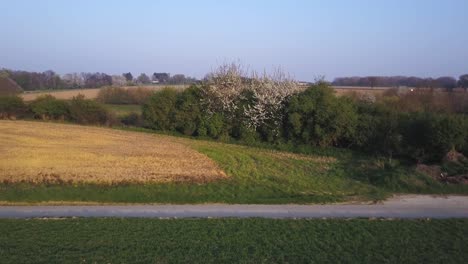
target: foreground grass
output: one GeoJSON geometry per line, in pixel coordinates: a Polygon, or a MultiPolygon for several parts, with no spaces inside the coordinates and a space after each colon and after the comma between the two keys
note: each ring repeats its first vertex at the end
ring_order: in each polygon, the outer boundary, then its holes
{"type": "MultiPolygon", "coordinates": [[[[441,184],[425,176],[417,174],[409,167],[402,165],[387,166],[380,160],[348,151],[318,151],[312,150],[306,154],[296,154],[265,149],[182,138],[170,138],[176,142],[190,147],[204,154],[216,162],[226,173],[228,178],[206,183],[200,183],[187,181],[179,183],[139,184],[34,184],[27,183],[0,184],[0,201],[9,203],[74,202],[137,203],[176,203],[180,204],[197,203],[258,203],[271,204],[294,203],[324,203],[357,200],[380,200],[394,193],[457,194],[468,194],[468,186],[441,184]]],[[[137,139],[139,134],[127,132],[137,139]]],[[[155,143],[162,136],[154,136],[155,143]]]]}
{"type": "Polygon", "coordinates": [[[194,219],[172,220],[136,219],[77,219],[47,220],[33,219],[31,220],[0,220],[0,258],[2,263],[178,263],[359,263],[464,263],[468,257],[468,220],[401,220],[396,221],[380,220],[284,220],[258,219],[194,219]]]}

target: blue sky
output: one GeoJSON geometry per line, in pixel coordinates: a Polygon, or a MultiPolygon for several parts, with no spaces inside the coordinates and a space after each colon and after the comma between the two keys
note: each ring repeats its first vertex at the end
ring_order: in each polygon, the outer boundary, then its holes
{"type": "Polygon", "coordinates": [[[130,71],[135,74],[158,72],[184,73],[192,76],[201,77],[217,65],[226,61],[239,60],[251,69],[260,71],[281,67],[300,80],[313,80],[315,76],[324,75],[329,79],[339,76],[374,75],[457,76],[468,72],[468,0],[330,0],[326,1],[300,0],[279,1],[255,0],[222,1],[208,0],[189,1],[177,0],[170,1],[144,0],[123,1],[113,0],[41,0],[0,0],[1,13],[0,22],[0,67],[39,71],[51,69],[59,73],[74,72],[103,72],[117,74],[130,71]]]}

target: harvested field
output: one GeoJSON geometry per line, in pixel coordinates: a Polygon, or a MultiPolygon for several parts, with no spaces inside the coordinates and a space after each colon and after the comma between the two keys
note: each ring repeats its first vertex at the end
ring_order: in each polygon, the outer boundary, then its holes
{"type": "Polygon", "coordinates": [[[206,156],[169,137],[82,126],[49,123],[10,121],[0,121],[0,182],[7,183],[18,183],[22,182],[38,184],[49,183],[70,184],[85,183],[108,184],[137,183],[186,182],[201,183],[209,182],[226,177],[213,161],[206,156]]]}
{"type": "MultiPolygon", "coordinates": [[[[393,89],[397,89],[401,93],[408,93],[413,89],[414,91],[418,91],[418,89],[413,87],[403,87],[399,88],[391,87],[368,87],[346,86],[333,86],[332,88],[334,89],[337,96],[357,94],[355,95],[362,95],[364,94],[376,96],[382,96],[388,90],[393,89]]],[[[435,93],[440,96],[446,96],[450,94],[445,89],[441,88],[435,89],[435,93]]],[[[453,93],[460,95],[466,94],[462,88],[456,88],[458,89],[453,89],[453,93]]],[[[426,87],[420,90],[423,91],[430,91],[426,87]]]]}
{"type": "Polygon", "coordinates": [[[99,88],[95,89],[77,89],[71,90],[53,91],[33,92],[20,94],[25,101],[32,101],[41,96],[46,95],[51,95],[59,99],[67,100],[72,98],[80,94],[84,95],[87,99],[92,99],[96,98],[98,93],[100,89],[99,88]]]}
{"type": "MultiPolygon", "coordinates": [[[[100,88],[93,89],[75,89],[71,90],[51,91],[46,91],[32,92],[20,94],[25,101],[34,101],[37,97],[48,94],[53,96],[59,99],[68,100],[80,94],[84,95],[87,99],[93,99],[97,98],[100,88]]],[[[165,87],[172,87],[176,89],[183,89],[188,86],[182,85],[171,85],[167,86],[159,85],[155,85],[153,86],[141,86],[141,87],[157,91],[165,87]]],[[[123,87],[121,88],[131,89],[136,88],[139,86],[131,86],[127,87],[123,87]]]]}
{"type": "Polygon", "coordinates": [[[386,90],[391,89],[391,87],[380,87],[376,88],[366,87],[333,87],[337,96],[349,95],[354,94],[360,95],[365,94],[376,96],[380,96],[383,95],[386,90]]]}

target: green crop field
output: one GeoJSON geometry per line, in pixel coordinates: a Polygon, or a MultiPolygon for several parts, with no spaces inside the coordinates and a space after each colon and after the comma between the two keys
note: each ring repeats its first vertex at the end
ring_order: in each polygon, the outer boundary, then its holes
{"type": "Polygon", "coordinates": [[[188,219],[182,220],[132,219],[31,219],[27,220],[0,220],[0,263],[197,263],[426,263],[465,263],[468,258],[468,220],[314,220],[222,219],[188,219]]]}

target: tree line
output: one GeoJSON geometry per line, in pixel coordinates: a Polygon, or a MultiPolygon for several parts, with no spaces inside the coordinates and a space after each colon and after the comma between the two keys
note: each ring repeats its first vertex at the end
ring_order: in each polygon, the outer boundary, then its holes
{"type": "Polygon", "coordinates": [[[111,75],[104,73],[71,73],[60,75],[50,70],[43,72],[36,72],[20,71],[5,69],[0,69],[0,76],[7,77],[17,83],[24,91],[45,90],[71,89],[90,88],[98,88],[108,86],[126,86],[152,84],[166,84],[171,85],[190,84],[198,82],[195,78],[189,77],[182,74],[176,74],[172,76],[168,73],[155,73],[149,77],[146,73],[141,73],[138,77],[134,78],[130,72],[119,75],[111,75]]]}
{"type": "Polygon", "coordinates": [[[389,158],[400,157],[418,162],[438,162],[449,150],[456,150],[468,155],[468,107],[466,100],[462,103],[463,107],[453,112],[445,108],[434,107],[438,102],[437,94],[430,93],[410,94],[399,97],[390,95],[382,100],[370,101],[345,96],[341,97],[336,96],[330,84],[320,79],[306,89],[283,74],[247,76],[237,65],[225,65],[219,69],[200,85],[191,87],[181,92],[171,89],[156,92],[143,106],[142,118],[144,127],[162,131],[173,131],[196,137],[207,137],[224,141],[235,140],[249,145],[266,144],[289,149],[299,149],[303,146],[347,148],[389,158]],[[404,108],[408,102],[422,106],[419,108],[404,108]]]}
{"type": "Polygon", "coordinates": [[[402,94],[389,90],[383,97],[370,100],[366,97],[354,96],[336,96],[330,84],[321,79],[306,88],[279,70],[270,74],[259,74],[248,72],[237,64],[225,64],[210,74],[201,83],[193,85],[186,89],[165,88],[155,92],[141,91],[133,93],[121,88],[104,90],[98,101],[86,99],[80,96],[69,101],[59,100],[49,96],[41,97],[26,105],[19,96],[0,97],[0,118],[15,118],[30,117],[48,120],[64,120],[88,124],[121,124],[167,132],[180,133],[191,137],[209,138],[226,142],[232,141],[254,146],[266,145],[289,150],[296,150],[316,148],[336,148],[351,149],[369,154],[387,157],[391,161],[395,157],[418,162],[440,162],[447,152],[454,150],[468,155],[468,97],[447,93],[442,101],[440,95],[427,90],[402,94]],[[142,104],[142,114],[133,113],[116,120],[99,101],[124,101],[135,100],[142,104]]]}
{"type": "Polygon", "coordinates": [[[468,74],[460,76],[458,80],[452,77],[448,76],[441,77],[437,78],[422,78],[416,77],[394,76],[387,77],[385,76],[352,77],[345,77],[335,78],[331,85],[338,86],[346,86],[369,87],[403,87],[426,88],[432,89],[437,88],[443,88],[449,90],[459,87],[461,88],[468,89],[468,74]]]}

